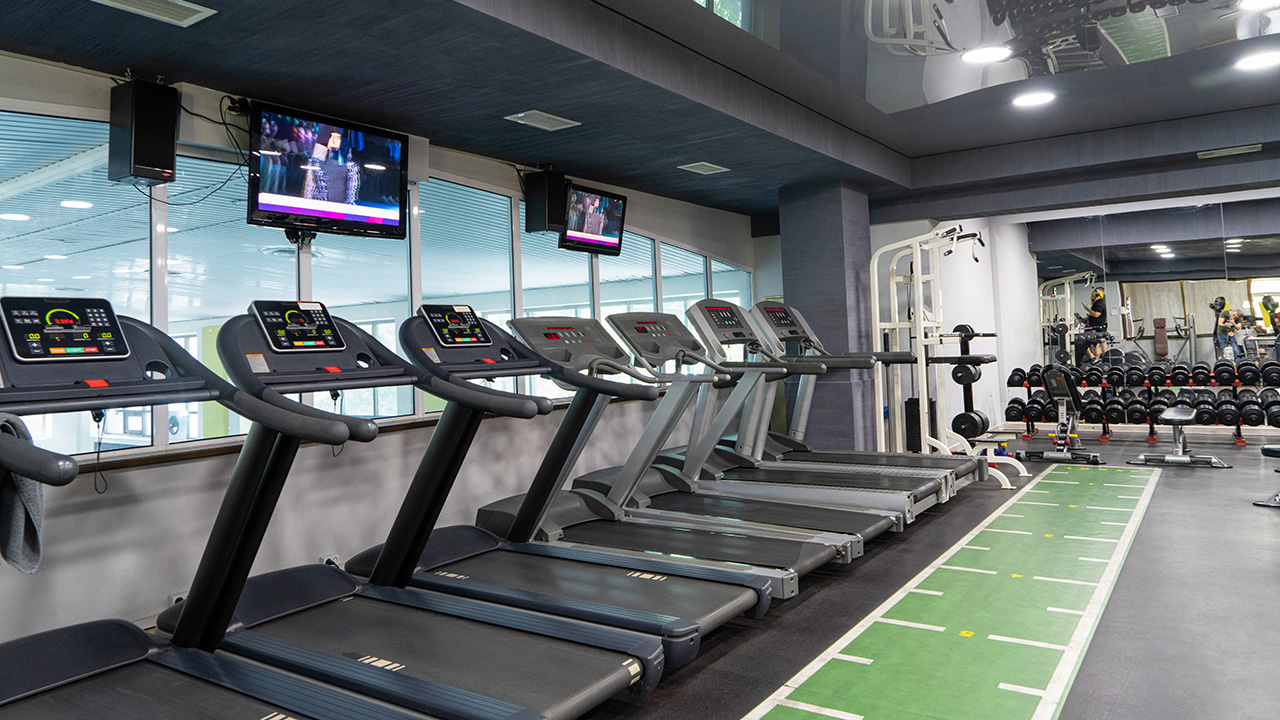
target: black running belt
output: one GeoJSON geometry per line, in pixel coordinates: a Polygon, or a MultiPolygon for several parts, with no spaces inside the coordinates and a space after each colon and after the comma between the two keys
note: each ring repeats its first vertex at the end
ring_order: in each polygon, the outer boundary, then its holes
{"type": "Polygon", "coordinates": [[[979,469],[980,461],[974,458],[959,456],[911,454],[889,454],[874,452],[845,452],[791,451],[782,455],[785,461],[865,465],[879,467],[918,468],[952,470],[962,477],[979,469]]]}
{"type": "Polygon", "coordinates": [[[568,542],[583,543],[637,551],[649,551],[717,561],[733,562],[764,567],[791,569],[801,575],[833,559],[835,555],[835,548],[797,541],[755,537],[693,529],[676,528],[632,522],[616,522],[599,520],[575,525],[565,529],[563,539],[568,542]]]}
{"type": "Polygon", "coordinates": [[[651,508],[659,510],[727,518],[751,522],[764,523],[859,536],[867,540],[895,526],[892,519],[878,514],[832,508],[815,507],[753,499],[671,491],[651,498],[651,508]]]}
{"type": "Polygon", "coordinates": [[[837,488],[899,491],[909,493],[914,502],[942,490],[942,483],[938,480],[922,481],[918,478],[891,476],[860,475],[852,476],[822,471],[817,471],[741,468],[725,471],[722,480],[737,482],[759,482],[784,485],[798,485],[837,488]]]}

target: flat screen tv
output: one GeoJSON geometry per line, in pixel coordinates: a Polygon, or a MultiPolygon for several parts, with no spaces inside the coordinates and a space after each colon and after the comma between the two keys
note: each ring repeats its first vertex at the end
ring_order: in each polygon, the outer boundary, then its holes
{"type": "Polygon", "coordinates": [[[559,244],[560,248],[613,256],[620,255],[626,201],[626,197],[608,192],[571,184],[567,194],[566,229],[561,235],[559,244]]]}
{"type": "Polygon", "coordinates": [[[407,215],[407,136],[366,126],[255,102],[250,112],[250,171],[247,221],[251,224],[307,231],[403,239],[406,235],[407,215]]]}

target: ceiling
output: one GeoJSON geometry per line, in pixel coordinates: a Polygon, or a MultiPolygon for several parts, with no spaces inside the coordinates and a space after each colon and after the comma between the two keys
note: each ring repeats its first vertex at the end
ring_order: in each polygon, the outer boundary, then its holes
{"type": "MultiPolygon", "coordinates": [[[[266,22],[262,3],[251,0],[206,0],[218,13],[186,30],[81,0],[9,0],[0,30],[0,49],[107,73],[185,82],[425,136],[436,144],[530,166],[547,164],[575,176],[765,218],[776,215],[780,187],[848,180],[869,190],[874,207],[930,194],[939,188],[1011,192],[1035,177],[1044,192],[1019,202],[1025,207],[1049,204],[1058,176],[1130,162],[1125,152],[1145,152],[1141,172],[1152,177],[1195,164],[1194,153],[1247,135],[1280,142],[1280,124],[1259,120],[1231,126],[1232,114],[1280,103],[1280,85],[1273,74],[1243,76],[1230,67],[1243,49],[1275,47],[1270,37],[1225,37],[1218,4],[1183,4],[1176,19],[1162,19],[1170,38],[1168,56],[1125,65],[1115,42],[1102,54],[1104,68],[1054,74],[987,72],[977,84],[958,84],[941,56],[900,58],[867,41],[862,0],[778,0],[774,31],[748,34],[690,0],[546,0],[533,4],[483,0],[325,1],[275,3],[266,22]],[[583,125],[553,134],[504,121],[503,115],[536,108],[581,121],[583,125]],[[1011,92],[1050,86],[1061,96],[1055,105],[1025,113],[1008,105],[1011,92]],[[701,177],[675,168],[694,161],[712,161],[733,171],[701,177]],[[1089,152],[1018,145],[1065,140],[1083,143],[1089,152]],[[977,163],[963,154],[977,149],[1010,149],[977,163]],[[1132,133],[1123,144],[1089,138],[1107,132],[1132,133]],[[955,85],[948,91],[930,97],[925,88],[955,85]]],[[[973,0],[947,3],[947,27],[959,30],[978,8],[973,0]]]]}

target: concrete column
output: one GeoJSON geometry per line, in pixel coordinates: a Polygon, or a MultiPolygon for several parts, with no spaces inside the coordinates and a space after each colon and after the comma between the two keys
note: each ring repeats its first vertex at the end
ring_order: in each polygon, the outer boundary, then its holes
{"type": "MultiPolygon", "coordinates": [[[[869,305],[871,244],[867,193],[847,181],[825,185],[783,188],[780,192],[780,220],[784,301],[801,310],[825,347],[833,353],[872,350],[872,322],[869,305]]],[[[817,449],[874,449],[874,416],[873,379],[869,371],[831,371],[817,382],[807,439],[817,449]]]]}

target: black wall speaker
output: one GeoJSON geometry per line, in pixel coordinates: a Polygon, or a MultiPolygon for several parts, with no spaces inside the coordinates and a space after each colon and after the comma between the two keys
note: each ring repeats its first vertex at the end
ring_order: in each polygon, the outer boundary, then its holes
{"type": "Polygon", "coordinates": [[[108,176],[110,180],[140,185],[156,185],[170,182],[175,178],[176,147],[180,95],[177,88],[135,80],[114,86],[111,91],[108,176]]]}
{"type": "Polygon", "coordinates": [[[563,174],[547,171],[528,174],[524,176],[525,205],[525,232],[551,231],[556,232],[564,232],[567,222],[568,184],[563,174]]]}

